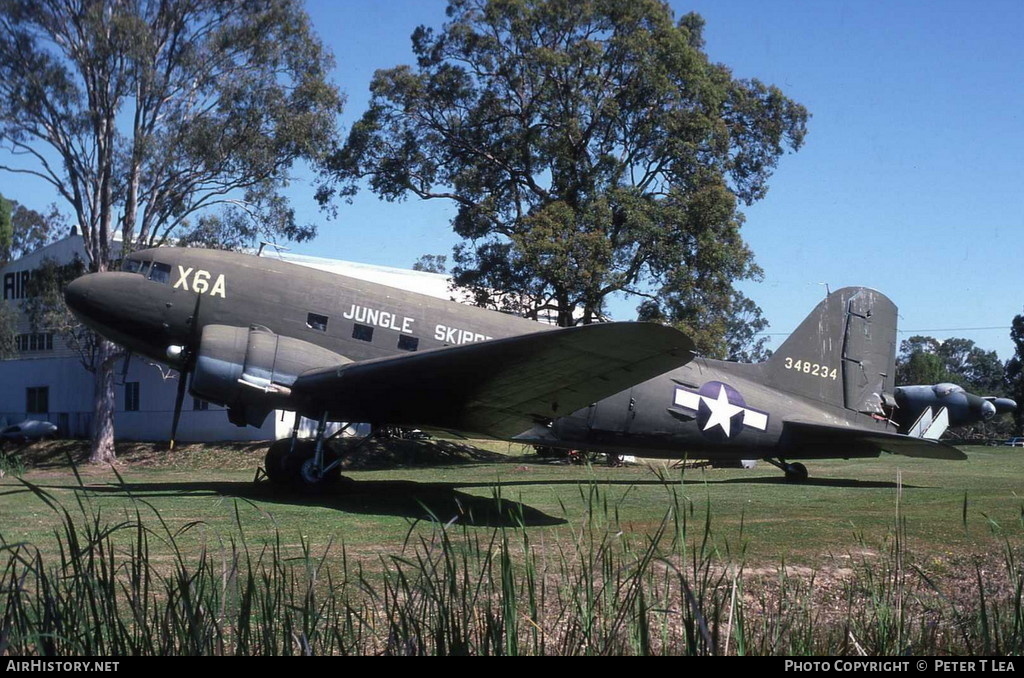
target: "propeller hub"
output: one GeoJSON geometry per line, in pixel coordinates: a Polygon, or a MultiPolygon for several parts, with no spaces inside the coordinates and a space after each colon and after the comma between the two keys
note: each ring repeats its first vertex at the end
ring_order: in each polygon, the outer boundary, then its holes
{"type": "Polygon", "coordinates": [[[178,363],[185,357],[185,347],[178,345],[172,345],[167,346],[166,355],[169,360],[178,363]]]}

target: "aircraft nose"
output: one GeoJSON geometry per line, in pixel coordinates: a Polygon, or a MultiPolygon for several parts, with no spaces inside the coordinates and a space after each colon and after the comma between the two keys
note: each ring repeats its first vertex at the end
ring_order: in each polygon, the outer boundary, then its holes
{"type": "Polygon", "coordinates": [[[102,327],[131,315],[133,311],[133,304],[137,298],[137,291],[133,285],[143,280],[140,276],[130,273],[112,272],[86,274],[72,281],[65,289],[64,296],[66,304],[79,319],[103,334],[102,327]]]}
{"type": "Polygon", "coordinates": [[[65,289],[64,294],[65,302],[70,309],[77,314],[86,314],[88,302],[91,291],[91,287],[89,279],[93,274],[87,274],[72,281],[65,289]]]}

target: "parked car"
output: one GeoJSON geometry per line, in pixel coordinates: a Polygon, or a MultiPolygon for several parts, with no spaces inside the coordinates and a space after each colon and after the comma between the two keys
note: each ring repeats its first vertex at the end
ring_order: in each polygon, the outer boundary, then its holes
{"type": "Polygon", "coordinates": [[[1007,440],[1002,444],[1006,446],[1017,447],[1024,447],[1024,437],[1015,437],[1007,440]]]}
{"type": "Polygon", "coordinates": [[[7,426],[0,430],[0,440],[8,440],[26,442],[30,440],[38,440],[55,436],[59,427],[47,421],[31,420],[25,420],[18,424],[7,426]]]}

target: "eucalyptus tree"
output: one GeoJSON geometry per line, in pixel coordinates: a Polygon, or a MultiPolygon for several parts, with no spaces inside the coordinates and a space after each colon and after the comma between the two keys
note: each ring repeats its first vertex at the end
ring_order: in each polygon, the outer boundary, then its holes
{"type": "Polygon", "coordinates": [[[703,317],[748,309],[732,288],[732,281],[757,275],[751,252],[740,235],[741,207],[765,196],[768,179],[785,149],[798,150],[805,136],[808,112],[776,88],[753,79],[735,79],[728,67],[712,62],[704,51],[703,18],[691,13],[676,21],[668,5],[657,0],[449,0],[447,23],[438,31],[420,26],[411,37],[416,63],[378,71],[372,81],[370,105],[334,156],[319,195],[323,202],[352,196],[364,185],[389,202],[412,197],[453,202],[458,208],[451,225],[463,240],[453,253],[455,283],[476,289],[478,302],[535,315],[539,308],[555,305],[560,325],[597,321],[613,293],[642,295],[651,312],[675,321],[676,308],[661,302],[666,294],[703,317]]]}
{"type": "MultiPolygon", "coordinates": [[[[65,204],[81,231],[89,271],[116,269],[121,256],[134,248],[161,244],[219,218],[250,241],[263,233],[300,240],[313,236],[314,228],[297,224],[281,193],[290,168],[298,161],[321,163],[323,150],[333,145],[342,98],[327,77],[333,61],[313,32],[300,0],[9,0],[0,5],[0,143],[9,152],[0,159],[0,169],[31,174],[48,183],[65,204]],[[115,233],[120,233],[122,250],[115,245],[115,233]]],[[[92,460],[113,459],[113,367],[119,352],[103,340],[90,367],[98,374],[92,460]]]]}

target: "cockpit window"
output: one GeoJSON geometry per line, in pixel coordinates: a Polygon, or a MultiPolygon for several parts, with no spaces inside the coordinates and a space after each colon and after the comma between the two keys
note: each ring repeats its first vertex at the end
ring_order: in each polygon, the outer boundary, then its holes
{"type": "Polygon", "coordinates": [[[142,261],[130,259],[125,262],[124,271],[134,273],[138,273],[142,266],[142,261]]]}
{"type": "Polygon", "coordinates": [[[169,265],[158,262],[154,262],[149,275],[150,280],[166,284],[169,284],[170,280],[171,266],[169,265]]]}
{"type": "Polygon", "coordinates": [[[140,267],[138,272],[144,277],[148,277],[149,271],[150,266],[152,262],[150,261],[140,261],[140,267]]]}

